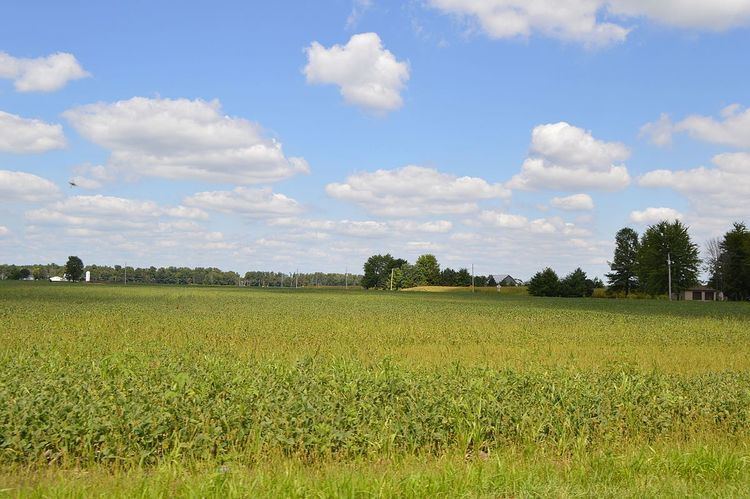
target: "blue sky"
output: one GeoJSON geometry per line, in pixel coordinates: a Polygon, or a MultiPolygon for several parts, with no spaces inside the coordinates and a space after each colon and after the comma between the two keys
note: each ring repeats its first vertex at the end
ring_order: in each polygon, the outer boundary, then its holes
{"type": "Polygon", "coordinates": [[[425,0],[405,2],[345,0],[324,2],[132,2],[115,6],[104,2],[39,2],[5,6],[0,25],[0,260],[11,263],[62,261],[71,253],[98,264],[221,266],[230,270],[357,270],[369,254],[387,252],[410,259],[430,251],[445,265],[527,277],[547,264],[564,274],[579,265],[596,276],[605,273],[615,231],[626,224],[640,230],[662,218],[682,218],[699,244],[725,231],[733,221],[750,218],[750,74],[750,1],[697,2],[628,0],[540,1],[531,7],[517,0],[425,0]]]}

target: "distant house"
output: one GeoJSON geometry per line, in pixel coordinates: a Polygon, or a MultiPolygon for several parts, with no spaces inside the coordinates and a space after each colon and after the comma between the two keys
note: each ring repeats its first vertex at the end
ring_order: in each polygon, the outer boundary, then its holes
{"type": "Polygon", "coordinates": [[[523,285],[523,281],[522,281],[511,276],[506,274],[492,276],[499,287],[508,286],[518,286],[523,285]]]}
{"type": "Polygon", "coordinates": [[[65,278],[60,276],[53,276],[49,278],[50,283],[51,282],[65,282],[69,281],[65,278]]]}
{"type": "Polygon", "coordinates": [[[712,288],[706,287],[696,287],[684,290],[682,298],[687,301],[722,301],[724,297],[722,292],[712,288]]]}

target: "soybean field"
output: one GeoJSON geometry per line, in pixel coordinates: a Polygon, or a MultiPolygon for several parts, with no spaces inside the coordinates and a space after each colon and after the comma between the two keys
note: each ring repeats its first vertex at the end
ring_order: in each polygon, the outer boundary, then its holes
{"type": "Polygon", "coordinates": [[[747,495],[750,488],[750,304],[595,299],[531,298],[522,293],[386,292],[333,289],[264,289],[217,287],[126,286],[1,282],[0,299],[0,496],[115,496],[422,497],[747,495]]]}

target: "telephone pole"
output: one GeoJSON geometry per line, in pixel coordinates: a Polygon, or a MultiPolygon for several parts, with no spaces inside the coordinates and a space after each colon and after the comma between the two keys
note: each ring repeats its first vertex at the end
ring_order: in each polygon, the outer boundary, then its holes
{"type": "Polygon", "coordinates": [[[394,271],[396,269],[392,268],[391,270],[390,285],[390,291],[393,291],[393,287],[394,271]]]}
{"type": "Polygon", "coordinates": [[[668,251],[667,261],[668,267],[668,285],[669,299],[671,302],[672,298],[672,285],[671,266],[672,262],[671,261],[671,255],[668,251]]]}

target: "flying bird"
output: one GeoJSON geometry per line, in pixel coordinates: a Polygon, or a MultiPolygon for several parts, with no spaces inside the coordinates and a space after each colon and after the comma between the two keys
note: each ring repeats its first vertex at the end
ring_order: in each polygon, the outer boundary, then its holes
{"type": "Polygon", "coordinates": [[[71,188],[79,186],[72,180],[71,180],[69,181],[68,182],[71,188]]]}

